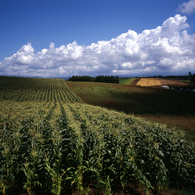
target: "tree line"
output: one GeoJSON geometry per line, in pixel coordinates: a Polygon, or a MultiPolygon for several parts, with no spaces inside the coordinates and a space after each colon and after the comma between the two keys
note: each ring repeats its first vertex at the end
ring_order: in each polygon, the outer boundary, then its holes
{"type": "Polygon", "coordinates": [[[189,71],[188,75],[193,84],[195,85],[195,74],[193,74],[190,72],[189,71]]]}
{"type": "Polygon", "coordinates": [[[113,75],[109,76],[102,76],[104,75],[94,77],[86,76],[79,76],[75,75],[77,76],[71,76],[73,77],[69,78],[69,81],[78,81],[93,82],[97,82],[112,83],[119,83],[119,76],[111,76],[113,75]]]}

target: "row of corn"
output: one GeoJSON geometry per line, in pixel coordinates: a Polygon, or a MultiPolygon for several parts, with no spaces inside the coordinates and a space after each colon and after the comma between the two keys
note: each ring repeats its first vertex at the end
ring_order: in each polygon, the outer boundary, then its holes
{"type": "Polygon", "coordinates": [[[18,117],[13,120],[7,117],[0,116],[0,194],[20,194],[24,193],[33,194],[69,194],[76,192],[83,194],[87,194],[92,188],[99,192],[109,195],[119,190],[125,191],[129,185],[137,185],[145,189],[147,194],[151,190],[156,193],[167,188],[186,188],[194,190],[195,182],[195,148],[193,143],[189,144],[182,138],[182,132],[171,130],[159,125],[153,125],[143,120],[137,119],[131,116],[97,107],[81,104],[66,104],[56,102],[43,106],[43,108],[48,107],[51,109],[45,113],[44,109],[37,112],[34,116],[22,119],[18,117]]]}
{"type": "MultiPolygon", "coordinates": [[[[24,77],[20,84],[17,77],[17,83],[13,83],[9,85],[8,78],[4,78],[4,80],[8,80],[8,81],[4,84],[9,86],[5,87],[4,85],[0,86],[1,93],[0,95],[0,99],[5,100],[26,101],[48,101],[46,102],[52,101],[73,102],[81,102],[81,100],[76,94],[71,91],[69,87],[66,83],[65,80],[61,79],[31,79],[29,78],[25,83],[25,81],[24,77]]],[[[14,79],[10,78],[10,82],[14,79]]]]}

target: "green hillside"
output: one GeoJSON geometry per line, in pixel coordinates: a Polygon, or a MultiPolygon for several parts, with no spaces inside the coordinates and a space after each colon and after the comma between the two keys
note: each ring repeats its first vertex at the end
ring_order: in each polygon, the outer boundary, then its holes
{"type": "Polygon", "coordinates": [[[120,84],[126,85],[130,85],[136,78],[120,78],[119,83],[120,84]]]}

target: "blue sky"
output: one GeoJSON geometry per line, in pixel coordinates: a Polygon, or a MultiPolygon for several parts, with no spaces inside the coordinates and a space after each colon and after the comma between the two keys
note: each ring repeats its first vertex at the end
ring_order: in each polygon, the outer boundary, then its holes
{"type": "Polygon", "coordinates": [[[75,75],[89,75],[93,76],[102,74],[107,75],[123,75],[130,76],[159,75],[186,74],[190,71],[195,74],[195,0],[186,1],[184,0],[118,0],[16,0],[0,0],[0,75],[29,76],[52,77],[63,77],[75,75]]]}

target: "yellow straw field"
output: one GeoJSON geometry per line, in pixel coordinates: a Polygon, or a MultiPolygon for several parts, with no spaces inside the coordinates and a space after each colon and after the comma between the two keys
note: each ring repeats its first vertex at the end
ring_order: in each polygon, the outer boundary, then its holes
{"type": "Polygon", "coordinates": [[[156,78],[143,78],[138,81],[137,85],[142,86],[158,86],[162,85],[160,81],[156,78]]]}

